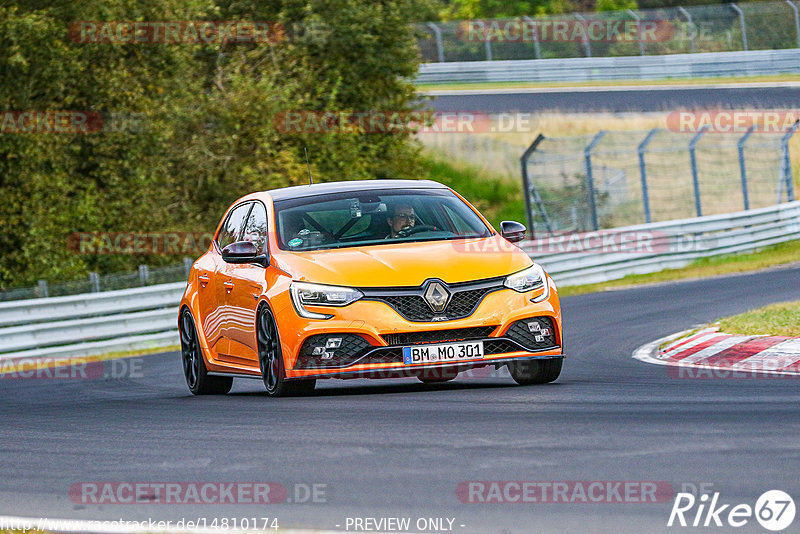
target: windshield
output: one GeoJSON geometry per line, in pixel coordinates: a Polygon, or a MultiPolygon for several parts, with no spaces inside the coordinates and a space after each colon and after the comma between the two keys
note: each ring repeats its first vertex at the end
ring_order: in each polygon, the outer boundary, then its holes
{"type": "Polygon", "coordinates": [[[449,190],[382,190],[351,192],[314,196],[275,202],[278,240],[282,250],[299,251],[387,244],[397,242],[442,240],[490,236],[491,231],[474,211],[449,190]]]}

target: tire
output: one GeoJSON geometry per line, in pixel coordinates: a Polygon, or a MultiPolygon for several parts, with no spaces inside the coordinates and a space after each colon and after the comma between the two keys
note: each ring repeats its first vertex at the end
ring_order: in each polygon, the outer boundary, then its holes
{"type": "Polygon", "coordinates": [[[258,356],[262,377],[268,395],[272,397],[295,396],[300,396],[312,393],[315,387],[315,380],[286,380],[282,349],[276,322],[272,313],[267,306],[263,306],[257,316],[256,332],[257,336],[258,356]]]}
{"type": "Polygon", "coordinates": [[[531,360],[527,360],[510,362],[507,366],[512,377],[516,383],[522,385],[542,384],[555,381],[561,373],[563,358],[551,358],[553,359],[531,360]]]}
{"type": "Polygon", "coordinates": [[[184,374],[189,390],[195,395],[203,395],[226,394],[232,389],[233,377],[208,376],[193,317],[188,308],[184,308],[180,316],[179,326],[182,354],[182,363],[184,374]]]}

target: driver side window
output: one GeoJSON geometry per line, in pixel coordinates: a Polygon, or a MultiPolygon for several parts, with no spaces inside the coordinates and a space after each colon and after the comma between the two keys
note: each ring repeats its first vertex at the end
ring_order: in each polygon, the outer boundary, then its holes
{"type": "Polygon", "coordinates": [[[220,251],[228,245],[239,240],[244,222],[252,206],[251,201],[235,207],[230,213],[219,234],[217,241],[220,251]]]}
{"type": "Polygon", "coordinates": [[[241,240],[254,243],[258,249],[260,253],[266,252],[267,232],[267,216],[265,208],[260,202],[255,202],[245,225],[241,240]]]}

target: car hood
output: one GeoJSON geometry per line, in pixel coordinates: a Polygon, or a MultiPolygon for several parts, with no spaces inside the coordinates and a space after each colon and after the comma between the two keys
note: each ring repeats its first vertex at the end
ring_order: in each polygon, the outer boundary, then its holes
{"type": "Polygon", "coordinates": [[[292,252],[280,251],[273,255],[275,266],[290,274],[294,280],[336,285],[360,287],[417,286],[430,278],[438,278],[447,283],[453,283],[504,276],[521,270],[531,265],[531,260],[524,252],[498,235],[485,238],[424,242],[409,242],[381,245],[303,252],[292,252]]]}

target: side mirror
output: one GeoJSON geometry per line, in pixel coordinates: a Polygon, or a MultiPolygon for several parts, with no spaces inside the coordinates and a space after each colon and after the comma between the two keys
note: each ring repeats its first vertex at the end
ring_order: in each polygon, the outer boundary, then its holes
{"type": "Polygon", "coordinates": [[[513,221],[501,221],[501,236],[513,243],[521,241],[525,239],[527,229],[523,224],[513,221]]]}
{"type": "Polygon", "coordinates": [[[244,264],[255,263],[264,266],[268,265],[268,258],[264,253],[262,255],[254,243],[247,241],[238,241],[228,245],[221,251],[222,258],[226,263],[237,264],[244,264]]]}

